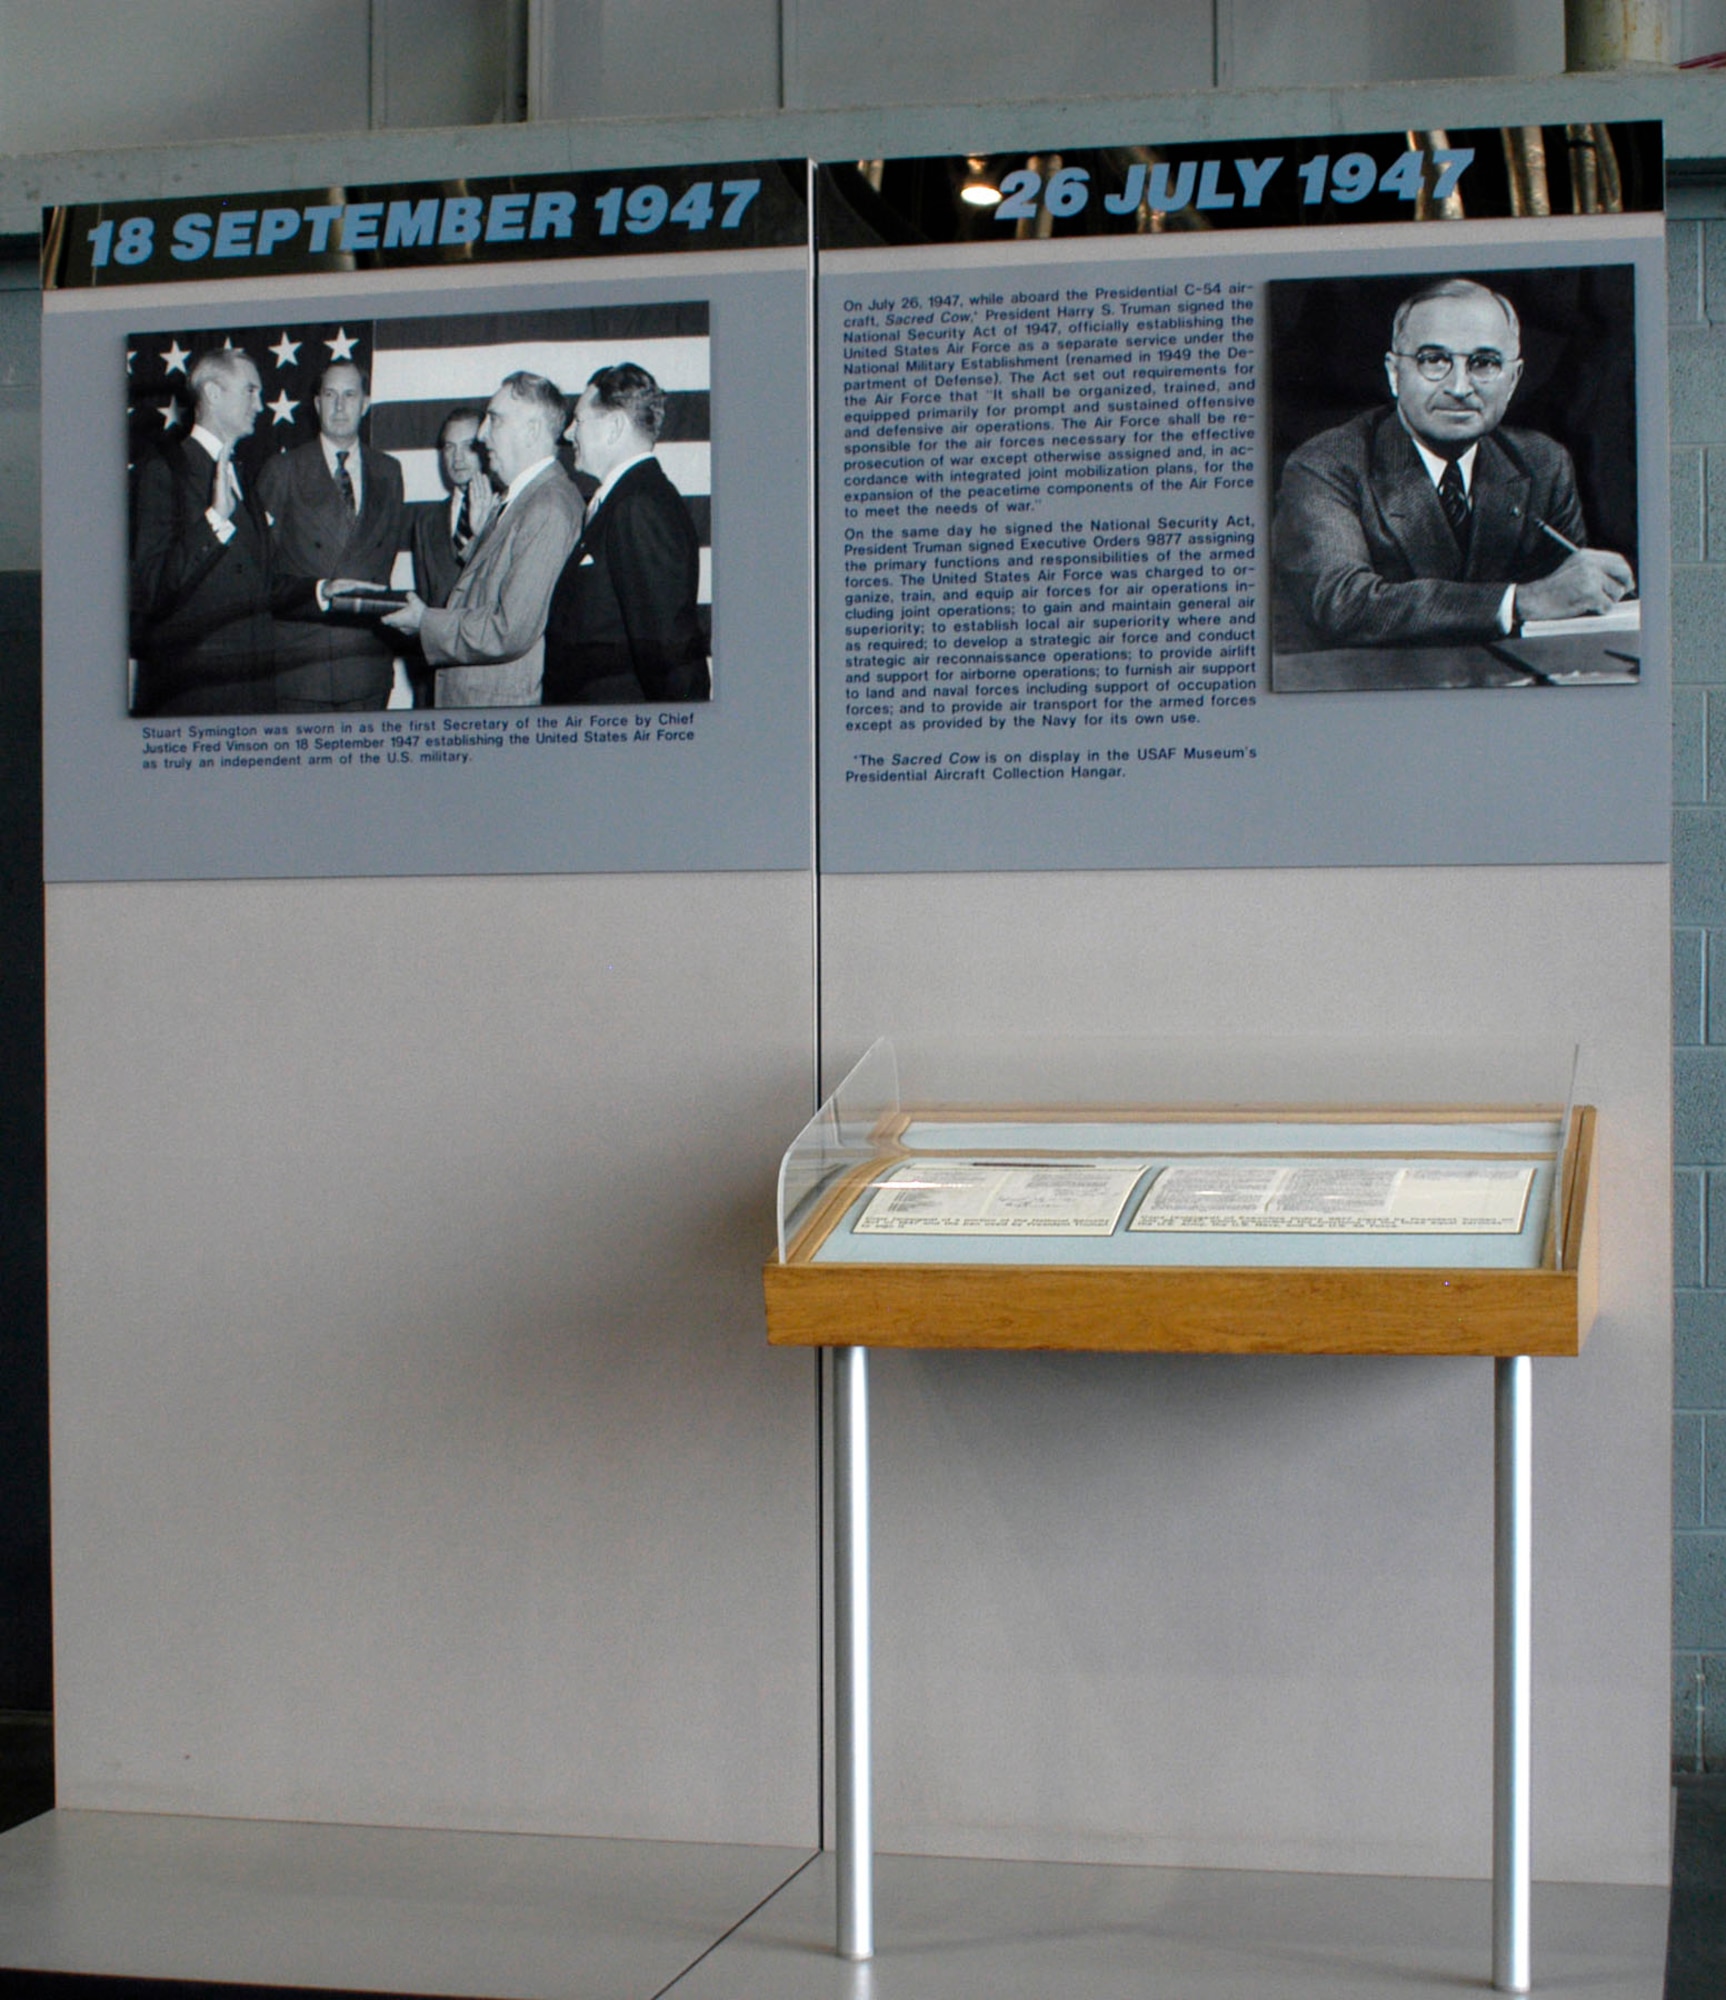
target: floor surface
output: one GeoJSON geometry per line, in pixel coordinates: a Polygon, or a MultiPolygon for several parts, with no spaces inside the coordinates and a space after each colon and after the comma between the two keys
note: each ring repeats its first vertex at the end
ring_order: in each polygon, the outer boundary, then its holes
{"type": "MultiPolygon", "coordinates": [[[[880,1857],[877,1866],[877,1957],[866,1967],[845,1966],[831,1957],[834,1867],[827,1856],[781,1891],[672,1989],[671,2000],[1067,2000],[1443,2000],[1490,1988],[1490,1894],[1485,1883],[1378,1878],[880,1857]]],[[[1533,1911],[1535,1988],[1547,2000],[1661,2000],[1667,1896],[1655,1889],[1536,1885],[1533,1911]]]]}
{"type": "MultiPolygon", "coordinates": [[[[881,1856],[877,1864],[877,1958],[858,1967],[833,1956],[833,1859],[788,1849],[359,1828],[56,1811],[0,1835],[0,1999],[78,2000],[105,1990],[89,1974],[127,1982],[107,2000],[181,2000],[176,1981],[226,1982],[267,1988],[529,2000],[1121,2000],[1365,2000],[1447,2000],[1490,1989],[1489,1894],[1485,1883],[881,1856]]],[[[1537,1884],[1534,1905],[1535,1990],[1550,2000],[1661,2000],[1667,1943],[1667,1896],[1661,1889],[1537,1884]]]]}
{"type": "Polygon", "coordinates": [[[0,1968],[446,1996],[504,1996],[512,2000],[647,2000],[663,1991],[807,1861],[804,1851],[729,1845],[419,1831],[56,1810],[0,1836],[0,1968]]]}

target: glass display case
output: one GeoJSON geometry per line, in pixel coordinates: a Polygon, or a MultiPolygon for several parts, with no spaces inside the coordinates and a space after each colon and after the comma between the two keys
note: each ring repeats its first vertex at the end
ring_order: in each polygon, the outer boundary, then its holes
{"type": "Polygon", "coordinates": [[[1574,1102],[1575,1051],[1501,1047],[1095,1040],[963,1046],[877,1041],[786,1150],[779,1179],[778,1251],[766,1274],[769,1339],[782,1344],[1088,1348],[1220,1352],[1576,1354],[1592,1314],[1589,1184],[1595,1115],[1574,1102]]]}
{"type": "Polygon", "coordinates": [[[1576,1102],[1576,1050],[1488,1044],[1245,1042],[1220,1036],[1201,1041],[875,1042],[786,1150],[779,1175],[777,1248],[764,1273],[769,1340],[833,1350],[837,1952],[854,1960],[874,1953],[868,1349],[873,1347],[1494,1357],[1492,1977],[1500,1991],[1527,1992],[1530,1983],[1532,1356],[1577,1356],[1594,1313],[1593,1108],[1576,1102]]]}

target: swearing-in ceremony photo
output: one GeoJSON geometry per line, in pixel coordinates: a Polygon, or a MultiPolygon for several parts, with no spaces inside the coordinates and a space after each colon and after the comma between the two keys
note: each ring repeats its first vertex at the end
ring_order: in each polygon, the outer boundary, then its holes
{"type": "Polygon", "coordinates": [[[131,335],[128,341],[130,576],[127,712],[141,718],[275,713],[707,702],[713,695],[709,328],[705,302],[131,335]]]}

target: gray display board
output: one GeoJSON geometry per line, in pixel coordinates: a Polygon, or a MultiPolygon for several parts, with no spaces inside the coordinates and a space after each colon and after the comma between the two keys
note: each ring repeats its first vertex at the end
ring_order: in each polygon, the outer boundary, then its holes
{"type": "Polygon", "coordinates": [[[162,285],[48,294],[44,334],[45,870],[51,880],[800,868],[810,859],[808,253],[770,247],[481,268],[242,279],[196,290],[162,285]],[[127,660],[128,416],[136,459],[152,412],[165,435],[189,423],[185,365],[192,351],[231,339],[254,358],[263,384],[262,438],[314,390],[307,363],[353,351],[373,369],[369,440],[396,456],[411,504],[438,505],[438,428],[447,409],[484,402],[516,367],[550,376],[572,397],[595,367],[656,361],[687,421],[657,454],[699,527],[702,617],[712,616],[712,700],[331,713],[153,713],[127,660]]]}
{"type": "MultiPolygon", "coordinates": [[[[823,251],[820,260],[820,787],[823,867],[838,872],[1662,860],[1669,840],[1668,554],[1662,225],[1656,215],[1618,215],[1054,239],[1025,229],[990,243],[823,251]],[[1505,508],[1528,534],[1622,551],[1639,588],[1613,616],[1553,636],[1511,614],[1486,634],[1381,610],[1382,636],[1326,604],[1329,629],[1298,631],[1274,552],[1299,538],[1286,460],[1313,439],[1331,513],[1394,509],[1339,460],[1356,426],[1395,423],[1385,363],[1398,301],[1453,275],[1514,297],[1522,322],[1522,370],[1493,447],[1534,465],[1505,508]]],[[[1489,500],[1483,444],[1479,517],[1489,500]]]]}
{"type": "MultiPolygon", "coordinates": [[[[807,867],[815,849],[830,872],[1663,860],[1668,848],[1669,555],[1659,129],[1630,126],[1316,140],[819,168],[813,324],[802,162],[577,176],[567,183],[176,201],[51,214],[44,386],[46,865],[49,879],[807,867]],[[311,560],[272,512],[292,443],[315,468],[321,366],[351,358],[372,371],[366,445],[393,457],[412,507],[454,509],[439,426],[524,366],[575,393],[596,367],[649,365],[674,406],[657,448],[692,583],[669,594],[703,661],[691,699],[564,663],[529,690],[448,690],[404,636],[391,698],[306,706],[299,678],[311,560]],[[230,450],[275,574],[240,686],[186,679],[180,599],[152,563],[211,490],[185,477],[170,512],[162,476],[195,418],[191,374],[230,342],[257,364],[262,414],[230,450]],[[1612,587],[1598,602],[1558,587],[1573,569],[1612,587]]],[[[401,587],[417,582],[404,525],[394,559],[351,574],[401,587]]],[[[578,596],[594,556],[585,541],[541,580],[578,596]]]]}

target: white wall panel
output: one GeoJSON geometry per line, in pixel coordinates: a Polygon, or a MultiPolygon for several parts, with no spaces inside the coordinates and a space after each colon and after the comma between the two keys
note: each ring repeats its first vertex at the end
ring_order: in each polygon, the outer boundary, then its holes
{"type": "Polygon", "coordinates": [[[60,1804],[198,1813],[782,1843],[808,1842],[816,1829],[817,1524],[813,1359],[766,1348],[759,1287],[779,1144],[810,1108],[811,955],[808,877],[737,875],[70,887],[49,894],[54,1542],[60,1804]]]}
{"type": "Polygon", "coordinates": [[[365,129],[368,119],[370,64],[366,0],[134,0],[118,9],[108,0],[0,0],[0,150],[14,153],[200,141],[249,135],[365,129]]]}
{"type": "MultiPolygon", "coordinates": [[[[1451,11],[1351,0],[1317,11],[1296,0],[1180,0],[1149,10],[1125,0],[1085,0],[1057,14],[1028,0],[859,0],[544,0],[535,75],[541,118],[704,117],[789,108],[1000,103],[1202,90],[1216,80],[1238,88],[1348,84],[1382,79],[1553,74],[1563,69],[1563,12],[1554,0],[1463,0],[1451,11]]],[[[0,0],[0,153],[60,152],[296,133],[491,123],[513,99],[506,7],[488,0],[131,0],[120,10],[102,0],[0,0]]],[[[1721,47],[1721,0],[1685,0],[1680,35],[1686,55],[1721,47]]]]}
{"type": "Polygon", "coordinates": [[[1726,0],[1681,0],[1674,10],[1674,21],[1678,37],[1677,58],[1681,60],[1726,51],[1726,0]]]}
{"type": "Polygon", "coordinates": [[[1440,10],[1407,3],[1386,6],[1382,0],[1335,0],[1321,8],[1302,0],[1217,0],[1223,50],[1222,80],[1234,88],[1361,83],[1404,79],[1552,75],[1564,69],[1564,9],[1558,0],[1463,0],[1440,10]]]}
{"type": "Polygon", "coordinates": [[[539,115],[550,119],[595,116],[691,116],[776,108],[779,102],[779,8],[776,0],[574,0],[548,0],[543,9],[545,44],[537,57],[542,97],[539,115]]]}
{"type": "Polygon", "coordinates": [[[377,126],[448,126],[484,124],[517,112],[507,69],[507,8],[495,0],[282,0],[131,0],[119,10],[103,0],[64,0],[50,9],[25,0],[0,0],[0,152],[61,151],[141,144],[178,144],[255,135],[351,131],[377,126]]]}
{"type": "MultiPolygon", "coordinates": [[[[809,107],[981,102],[1206,88],[1214,80],[1211,0],[1173,0],[1151,9],[1130,0],[1080,0],[1055,10],[1035,0],[946,0],[935,6],[916,0],[864,0],[842,7],[825,0],[785,0],[785,101],[791,107],[809,107]]],[[[957,130],[949,142],[955,151],[971,143],[957,130]]]]}
{"type": "Polygon", "coordinates": [[[437,126],[481,124],[522,115],[516,100],[522,79],[509,76],[507,16],[513,0],[372,0],[372,122],[379,126],[437,126]]]}
{"type": "MultiPolygon", "coordinates": [[[[878,1354],[873,1357],[878,1835],[884,1849],[1246,1867],[1483,1875],[1489,1856],[1492,1373],[1485,1361],[878,1354]]],[[[1601,1313],[1582,1359],[1535,1365],[1535,1872],[1546,1878],[1659,1881],[1666,1866],[1670,1360],[1667,870],[1605,867],[831,878],[823,885],[824,1051],[832,1077],[879,1032],[1068,1032],[1537,1039],[1584,1049],[1584,1094],[1600,1105],[1601,1313]]]]}

